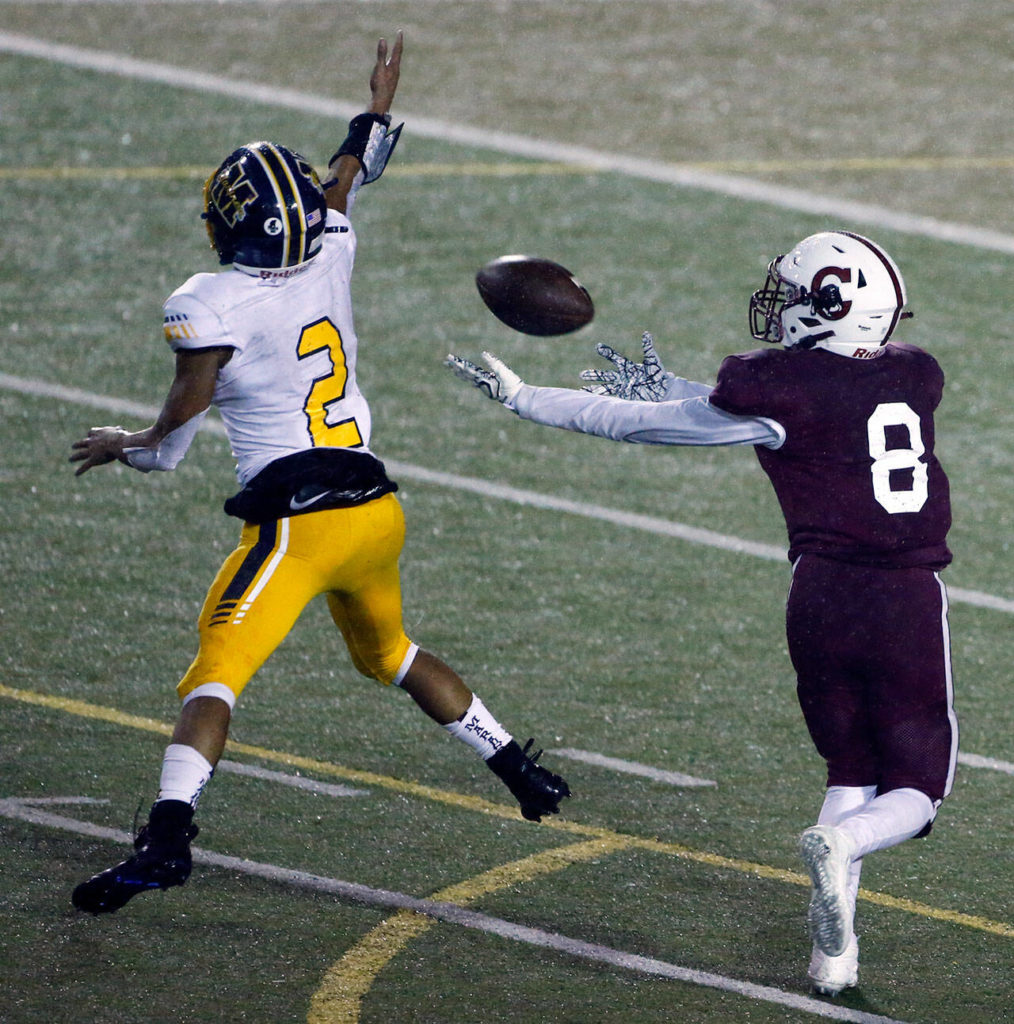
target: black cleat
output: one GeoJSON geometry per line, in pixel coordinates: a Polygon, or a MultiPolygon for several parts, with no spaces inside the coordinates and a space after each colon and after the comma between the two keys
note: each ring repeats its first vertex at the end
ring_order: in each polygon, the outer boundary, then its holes
{"type": "Polygon", "coordinates": [[[522,816],[528,820],[539,822],[543,814],[555,814],[559,812],[559,804],[562,799],[571,795],[568,785],[561,776],[550,772],[537,763],[542,751],[529,755],[534,740],[530,738],[523,749],[514,740],[487,760],[487,764],[504,782],[518,801],[522,816]]]}
{"type": "Polygon", "coordinates": [[[81,910],[95,914],[115,912],[136,895],[149,889],[164,889],[183,884],[190,876],[192,865],[190,842],[198,833],[198,827],[191,825],[167,834],[154,835],[149,823],[141,828],[134,841],[135,854],[125,861],[94,876],[76,887],[72,896],[73,905],[81,910]]]}

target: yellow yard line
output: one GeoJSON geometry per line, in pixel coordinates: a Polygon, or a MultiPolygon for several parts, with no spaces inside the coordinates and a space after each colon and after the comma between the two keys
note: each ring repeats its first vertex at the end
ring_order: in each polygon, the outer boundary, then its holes
{"type": "MultiPolygon", "coordinates": [[[[766,161],[728,160],[672,163],[674,169],[731,174],[779,174],[823,172],[920,172],[1014,170],[1014,156],[975,157],[884,157],[766,161]]],[[[0,180],[10,181],[87,180],[204,180],[213,168],[203,165],[115,167],[98,164],[85,166],[56,166],[0,167],[0,180]]],[[[603,172],[600,168],[574,163],[543,161],[478,161],[451,164],[437,163],[412,163],[391,165],[384,173],[390,177],[495,177],[580,175],[603,172]]]]}
{"type": "MultiPolygon", "coordinates": [[[[308,1024],[357,1024],[362,1000],[372,987],[380,971],[412,941],[438,923],[434,918],[409,910],[401,910],[383,921],[346,952],[326,973],[312,999],[307,1019],[308,1024]]],[[[586,862],[630,846],[627,837],[618,835],[609,839],[594,839],[548,850],[497,867],[434,893],[429,899],[465,907],[485,895],[529,882],[565,869],[573,864],[586,862]]]]}
{"type": "MultiPolygon", "coordinates": [[[[500,818],[522,821],[519,809],[481,798],[286,752],[229,740],[226,750],[324,776],[334,777],[500,818]]],[[[700,850],[682,844],[620,833],[610,829],[547,816],[540,827],[579,837],[669,856],[721,870],[804,887],[810,884],[808,877],[802,873],[700,850]]],[[[82,717],[168,736],[174,727],[169,723],[74,699],[13,688],[0,684],[0,696],[82,717]]],[[[859,898],[873,904],[1007,938],[1014,938],[1014,925],[868,890],[860,889],[859,898]]]]}

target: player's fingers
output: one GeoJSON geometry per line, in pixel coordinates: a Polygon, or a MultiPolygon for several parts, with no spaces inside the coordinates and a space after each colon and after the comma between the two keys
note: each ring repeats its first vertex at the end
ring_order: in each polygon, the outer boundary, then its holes
{"type": "Polygon", "coordinates": [[[445,365],[459,378],[472,383],[476,383],[476,374],[480,368],[475,364],[465,359],[449,354],[444,361],[445,365]]]}
{"type": "Polygon", "coordinates": [[[75,471],[75,476],[80,476],[94,466],[99,465],[112,460],[104,460],[91,455],[86,456],[82,453],[76,460],[72,458],[72,461],[79,461],[83,460],[81,465],[75,471]]]}
{"type": "Polygon", "coordinates": [[[391,52],[389,63],[393,66],[397,67],[400,63],[403,47],[404,36],[403,31],[399,30],[396,34],[394,45],[391,52]]]}
{"type": "Polygon", "coordinates": [[[500,375],[513,372],[507,364],[494,354],[484,350],[483,355],[484,360],[491,370],[500,375]]]}
{"type": "Polygon", "coordinates": [[[612,347],[604,343],[600,343],[596,345],[596,352],[602,357],[618,365],[620,360],[624,358],[617,353],[612,347]]]}

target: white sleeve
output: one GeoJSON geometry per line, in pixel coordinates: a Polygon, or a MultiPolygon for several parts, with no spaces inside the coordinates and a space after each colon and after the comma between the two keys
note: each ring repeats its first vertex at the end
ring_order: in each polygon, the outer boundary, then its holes
{"type": "Polygon", "coordinates": [[[182,461],[207,413],[206,409],[171,432],[154,448],[137,447],[124,449],[124,456],[131,467],[145,473],[152,471],[171,471],[182,461]]]}
{"type": "Polygon", "coordinates": [[[658,402],[629,401],[570,389],[536,387],[524,384],[509,404],[522,418],[541,424],[604,437],[612,440],[643,444],[708,446],[721,445],[762,445],[775,449],[785,442],[785,430],[779,423],[769,418],[733,415],[711,405],[706,393],[680,399],[658,402]]]}
{"type": "Polygon", "coordinates": [[[696,382],[667,373],[666,378],[666,391],[663,401],[671,401],[710,394],[713,385],[696,382]]]}
{"type": "Polygon", "coordinates": [[[167,299],[163,306],[163,327],[165,338],[174,352],[212,347],[226,346],[242,350],[243,343],[231,333],[219,311],[205,300],[217,285],[219,292],[224,292],[227,286],[216,280],[223,275],[196,275],[167,299]]]}

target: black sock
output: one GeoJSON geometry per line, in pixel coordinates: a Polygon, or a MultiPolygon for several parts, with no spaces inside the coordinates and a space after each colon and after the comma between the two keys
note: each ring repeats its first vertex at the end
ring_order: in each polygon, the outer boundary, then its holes
{"type": "Polygon", "coordinates": [[[527,759],[520,745],[513,739],[488,759],[486,763],[494,773],[504,781],[516,779],[527,759]]]}
{"type": "Polygon", "coordinates": [[[194,813],[193,807],[187,802],[178,800],[165,800],[156,802],[152,807],[149,818],[149,830],[155,836],[173,836],[182,833],[191,825],[194,813]]]}

